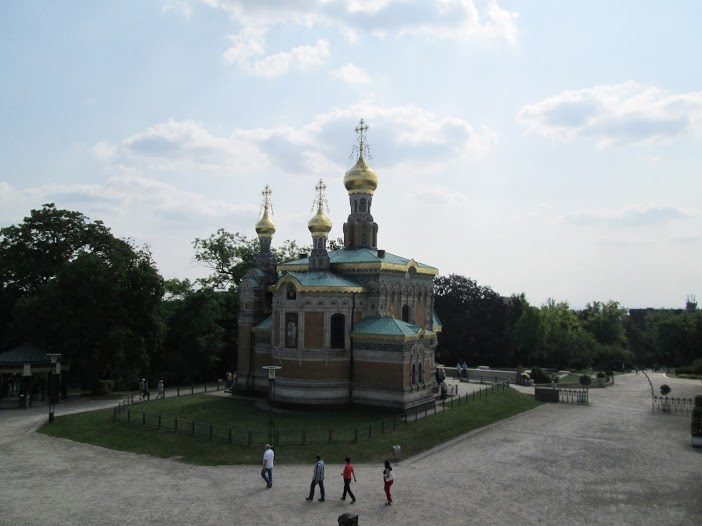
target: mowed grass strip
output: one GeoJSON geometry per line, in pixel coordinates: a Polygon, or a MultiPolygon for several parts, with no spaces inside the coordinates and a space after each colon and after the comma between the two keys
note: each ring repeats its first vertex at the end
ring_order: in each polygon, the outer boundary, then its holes
{"type": "MultiPolygon", "coordinates": [[[[351,456],[357,463],[377,463],[391,456],[393,444],[401,444],[403,457],[415,455],[470,431],[534,408],[539,405],[532,395],[525,395],[509,388],[474,399],[470,398],[459,405],[454,399],[453,408],[414,422],[412,417],[406,425],[403,419],[396,418],[396,429],[392,430],[392,416],[385,411],[369,408],[350,407],[333,410],[290,410],[276,415],[276,426],[281,433],[297,433],[304,429],[321,433],[331,428],[338,432],[357,428],[359,441],[355,443],[324,443],[300,445],[280,445],[276,447],[276,462],[284,464],[306,463],[318,453],[330,462],[342,462],[345,456],[351,456]],[[379,435],[379,421],[385,417],[385,432],[379,435]],[[372,423],[374,435],[368,439],[368,425],[372,423]]],[[[174,458],[189,464],[210,465],[260,464],[263,447],[257,444],[252,446],[231,445],[223,441],[189,436],[138,425],[114,422],[112,409],[56,417],[54,424],[45,424],[38,431],[45,434],[113,449],[163,458],[174,458]]],[[[241,429],[263,432],[267,429],[268,412],[255,407],[252,401],[206,395],[195,395],[140,404],[136,408],[155,414],[174,417],[184,422],[194,421],[241,429]]]]}

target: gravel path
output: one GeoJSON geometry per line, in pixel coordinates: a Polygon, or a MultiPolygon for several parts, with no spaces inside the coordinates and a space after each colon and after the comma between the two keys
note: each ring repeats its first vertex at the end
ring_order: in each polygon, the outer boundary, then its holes
{"type": "MultiPolygon", "coordinates": [[[[702,450],[690,447],[689,417],[651,414],[650,389],[645,377],[631,374],[617,378],[614,387],[591,390],[590,406],[551,404],[474,432],[396,465],[395,505],[385,507],[380,465],[356,465],[358,482],[352,486],[359,502],[341,501],[341,463],[327,464],[327,502],[305,502],[313,467],[313,450],[309,465],[276,467],[273,488],[266,491],[257,466],[199,467],[47,437],[33,432],[47,417],[45,408],[0,411],[0,525],[144,525],[152,522],[164,525],[337,525],[337,516],[348,511],[359,514],[359,525],[537,525],[700,525],[702,514],[702,450]]],[[[669,383],[675,396],[689,397],[702,393],[702,382],[668,379],[654,372],[654,386],[669,383]]],[[[58,405],[57,415],[101,406],[94,402],[71,402],[58,405]]]]}

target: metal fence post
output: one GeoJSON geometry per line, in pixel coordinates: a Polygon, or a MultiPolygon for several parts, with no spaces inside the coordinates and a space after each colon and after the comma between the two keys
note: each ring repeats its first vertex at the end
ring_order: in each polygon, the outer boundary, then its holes
{"type": "Polygon", "coordinates": [[[358,441],[358,430],[356,427],[354,430],[354,443],[357,443],[358,441]]]}
{"type": "Polygon", "coordinates": [[[233,429],[229,428],[228,433],[228,439],[230,445],[232,442],[232,430],[233,429]]]}
{"type": "Polygon", "coordinates": [[[330,428],[329,427],[328,434],[328,440],[329,444],[332,444],[333,438],[333,430],[330,428]]]}
{"type": "Polygon", "coordinates": [[[191,395],[194,394],[194,384],[191,383],[191,395]]]}
{"type": "Polygon", "coordinates": [[[177,389],[177,397],[181,396],[180,395],[180,387],[178,384],[177,389]]]}
{"type": "Polygon", "coordinates": [[[174,423],[175,427],[174,430],[177,435],[178,429],[178,420],[179,419],[175,418],[175,422],[174,423]]]}
{"type": "Polygon", "coordinates": [[[248,433],[248,439],[247,446],[249,446],[250,447],[252,443],[252,433],[250,430],[248,433]]]}
{"type": "Polygon", "coordinates": [[[161,415],[158,415],[158,429],[161,429],[161,415]]]}
{"type": "Polygon", "coordinates": [[[381,434],[384,434],[384,417],[381,421],[381,434]]]}

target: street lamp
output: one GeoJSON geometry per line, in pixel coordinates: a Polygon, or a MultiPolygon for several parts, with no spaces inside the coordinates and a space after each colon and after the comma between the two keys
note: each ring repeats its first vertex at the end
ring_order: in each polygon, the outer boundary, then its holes
{"type": "Polygon", "coordinates": [[[269,398],[268,431],[268,443],[275,447],[275,411],[273,406],[273,402],[275,398],[275,379],[276,371],[283,368],[280,366],[264,366],[263,369],[268,371],[269,398]]]}
{"type": "Polygon", "coordinates": [[[61,353],[47,353],[47,356],[50,358],[52,366],[49,371],[49,383],[48,387],[49,397],[49,423],[54,423],[54,406],[57,401],[56,390],[56,381],[54,380],[54,376],[60,376],[61,365],[60,362],[61,353]]]}

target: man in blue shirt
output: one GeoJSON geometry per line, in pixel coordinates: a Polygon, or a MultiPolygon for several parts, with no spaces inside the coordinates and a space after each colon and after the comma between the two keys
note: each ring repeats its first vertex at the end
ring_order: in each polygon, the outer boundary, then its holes
{"type": "Polygon", "coordinates": [[[318,484],[320,488],[320,497],[318,500],[323,503],[325,499],[325,493],[323,481],[324,481],[324,461],[322,460],[320,455],[316,455],[316,459],[317,461],[314,468],[314,473],[313,478],[311,484],[309,497],[306,498],[307,501],[312,501],[314,497],[315,487],[318,484]]]}

